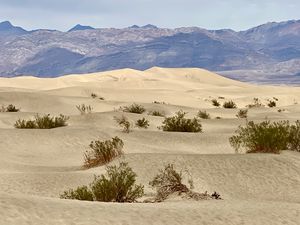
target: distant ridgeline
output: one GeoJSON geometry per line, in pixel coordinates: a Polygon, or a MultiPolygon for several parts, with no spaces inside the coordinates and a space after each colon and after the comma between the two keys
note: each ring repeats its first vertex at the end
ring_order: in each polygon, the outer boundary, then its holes
{"type": "Polygon", "coordinates": [[[67,32],[63,32],[55,30],[39,30],[27,31],[20,27],[13,26],[9,21],[0,23],[0,76],[32,75],[42,77],[51,77],[74,73],[85,73],[123,68],[130,68],[143,70],[154,66],[165,67],[199,67],[214,71],[230,71],[236,75],[235,71],[245,71],[242,75],[247,72],[253,80],[257,79],[256,73],[289,78],[300,77],[300,21],[290,21],[278,23],[269,23],[244,31],[237,32],[229,29],[217,30],[208,30],[196,27],[190,27],[173,29],[159,28],[151,24],[143,26],[136,25],[122,29],[106,28],[96,29],[92,27],[78,24],[67,32]]]}

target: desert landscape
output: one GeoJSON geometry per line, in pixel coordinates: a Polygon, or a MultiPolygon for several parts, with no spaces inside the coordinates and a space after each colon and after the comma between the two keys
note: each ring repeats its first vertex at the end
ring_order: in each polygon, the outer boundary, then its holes
{"type": "Polygon", "coordinates": [[[245,153],[236,153],[229,141],[240,125],[245,125],[249,121],[259,122],[267,120],[273,121],[288,120],[292,123],[300,119],[300,87],[255,85],[229,79],[206,70],[193,68],[173,69],[154,67],[144,71],[125,69],[90,74],[70,75],[57,78],[38,78],[29,76],[10,78],[0,78],[0,105],[7,106],[12,104],[21,110],[17,112],[0,112],[0,224],[6,225],[41,224],[45,225],[72,224],[175,224],[237,224],[281,224],[298,225],[300,220],[300,153],[295,151],[283,151],[279,154],[245,153]],[[97,202],[61,199],[60,195],[66,190],[91,183],[94,176],[105,173],[105,165],[84,169],[84,154],[93,140],[108,140],[116,136],[124,141],[123,156],[113,160],[107,165],[114,165],[125,160],[137,175],[137,183],[144,185],[144,196],[135,203],[97,202]],[[148,184],[164,165],[171,163],[179,170],[187,170],[193,179],[195,191],[201,193],[219,193],[222,199],[196,200],[172,196],[163,202],[145,203],[143,199],[155,196],[155,190],[148,184]],[[201,109],[210,115],[210,119],[200,119],[203,132],[196,133],[180,132],[166,132],[159,128],[166,117],[172,116],[180,110],[187,112],[186,118],[194,118],[201,109]],[[56,116],[62,114],[69,117],[67,126],[50,129],[16,129],[14,125],[18,119],[31,119],[38,114],[56,116]],[[146,129],[132,126],[130,132],[123,132],[114,119],[123,115],[133,124],[139,119],[146,118],[150,126],[146,129]],[[248,108],[248,118],[237,118],[238,111],[253,103],[254,99],[265,106],[248,108]],[[146,111],[141,114],[125,112],[121,109],[134,103],[143,106],[146,111]],[[77,107],[83,104],[91,107],[88,113],[80,113],[77,107]],[[238,108],[223,108],[222,104],[227,101],[233,101],[238,108]],[[163,116],[148,115],[155,111],[163,112],[163,116]],[[212,104],[212,100],[217,100],[221,106],[217,107],[212,104]],[[268,107],[269,102],[277,102],[273,107],[268,107]]]}

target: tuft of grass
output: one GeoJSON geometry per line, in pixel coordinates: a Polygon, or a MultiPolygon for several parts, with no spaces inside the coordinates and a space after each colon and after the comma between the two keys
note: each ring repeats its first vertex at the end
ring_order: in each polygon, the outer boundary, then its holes
{"type": "Polygon", "coordinates": [[[236,117],[239,118],[247,118],[248,116],[248,110],[246,109],[240,109],[237,114],[236,117]]]}
{"type": "MultiPolygon", "coordinates": [[[[288,150],[292,142],[297,143],[297,138],[295,139],[291,138],[292,131],[290,126],[289,121],[283,121],[275,122],[265,121],[257,124],[250,120],[245,127],[240,126],[236,132],[236,134],[229,139],[231,146],[235,148],[236,152],[239,152],[240,149],[245,149],[247,153],[274,153],[278,154],[282,150],[288,150]]],[[[294,130],[296,130],[296,133],[299,132],[299,124],[295,123],[294,130]]]]}
{"type": "Polygon", "coordinates": [[[132,126],[128,119],[128,118],[123,115],[120,117],[116,117],[115,115],[114,119],[118,125],[122,128],[124,133],[129,133],[131,130],[131,126],[132,126]]]}
{"type": "Polygon", "coordinates": [[[212,101],[212,105],[216,107],[219,107],[221,105],[218,101],[217,99],[213,99],[212,101]]]}
{"type": "Polygon", "coordinates": [[[98,97],[98,95],[94,93],[91,93],[91,97],[94,98],[98,97]]]}
{"type": "Polygon", "coordinates": [[[251,108],[264,107],[264,106],[258,98],[254,98],[253,101],[254,102],[246,106],[247,108],[251,108]]]}
{"type": "Polygon", "coordinates": [[[51,117],[50,114],[42,116],[36,115],[34,120],[22,120],[20,119],[15,122],[14,127],[20,129],[50,129],[60,127],[67,126],[67,125],[66,121],[70,118],[61,114],[60,116],[56,117],[51,117]]]}
{"type": "Polygon", "coordinates": [[[209,114],[210,113],[205,112],[207,111],[202,111],[200,110],[197,115],[198,115],[199,118],[206,119],[210,119],[211,118],[209,114]]]}
{"type": "Polygon", "coordinates": [[[223,119],[219,116],[218,116],[214,119],[223,119]]]}
{"type": "Polygon", "coordinates": [[[123,151],[122,151],[124,144],[122,140],[118,137],[117,136],[115,137],[111,139],[113,140],[99,141],[100,140],[92,141],[89,146],[91,148],[85,152],[84,157],[84,166],[85,168],[89,168],[106,164],[110,162],[116,158],[121,156],[122,154],[123,156],[123,151]]]}
{"type": "Polygon", "coordinates": [[[141,119],[139,119],[137,120],[135,125],[140,128],[143,128],[147,129],[149,126],[149,121],[147,119],[143,118],[141,119]]]}
{"type": "Polygon", "coordinates": [[[106,166],[106,175],[94,176],[94,182],[90,183],[89,187],[85,186],[80,187],[75,190],[70,189],[69,191],[65,191],[60,197],[66,199],[71,199],[92,201],[111,202],[136,202],[137,199],[143,196],[144,192],[144,186],[136,184],[136,179],[137,175],[128,165],[128,163],[122,162],[117,166],[106,166]]]}
{"type": "Polygon", "coordinates": [[[166,116],[165,115],[165,113],[157,110],[156,110],[149,112],[148,115],[162,117],[166,116]]]}
{"type": "Polygon", "coordinates": [[[175,116],[165,118],[164,122],[163,120],[163,124],[160,128],[164,131],[175,132],[202,132],[202,126],[199,119],[197,118],[189,119],[185,118],[185,116],[187,113],[182,111],[178,111],[175,116]]]}
{"type": "Polygon", "coordinates": [[[76,107],[81,114],[82,115],[86,114],[90,114],[92,112],[93,108],[89,105],[81,104],[82,105],[77,105],[76,107]]]}
{"type": "Polygon", "coordinates": [[[300,152],[300,120],[297,120],[294,125],[292,125],[291,124],[289,137],[288,144],[289,149],[295,151],[300,152]]]}
{"type": "Polygon", "coordinates": [[[20,110],[20,109],[15,107],[13,104],[9,104],[7,107],[3,106],[1,106],[0,111],[1,112],[19,112],[20,110]]]}
{"type": "Polygon", "coordinates": [[[230,101],[224,102],[223,107],[224,108],[229,108],[230,109],[237,108],[236,102],[235,104],[231,99],[230,101]]]}
{"type": "Polygon", "coordinates": [[[268,100],[268,104],[267,105],[271,108],[276,107],[276,101],[270,100],[268,100]]]}
{"type": "Polygon", "coordinates": [[[135,103],[129,106],[125,106],[122,108],[123,112],[127,112],[132,113],[141,114],[145,112],[146,111],[144,107],[141,105],[135,103]]]}

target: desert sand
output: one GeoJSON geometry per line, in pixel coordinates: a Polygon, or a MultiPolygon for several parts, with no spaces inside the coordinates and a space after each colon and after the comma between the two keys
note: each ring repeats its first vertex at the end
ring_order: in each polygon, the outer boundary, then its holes
{"type": "Polygon", "coordinates": [[[34,77],[0,78],[0,105],[13,104],[22,109],[18,113],[0,113],[0,224],[7,225],[39,224],[52,225],[137,224],[188,224],[220,224],[253,225],[300,224],[300,153],[285,151],[281,155],[269,154],[236,154],[228,141],[239,125],[245,124],[245,119],[236,118],[237,109],[226,109],[213,107],[210,99],[222,97],[219,101],[234,100],[240,109],[251,103],[257,97],[265,104],[267,100],[276,97],[278,101],[276,108],[254,108],[249,110],[249,120],[260,121],[265,119],[294,121],[300,118],[300,87],[274,86],[260,86],[231,80],[205,70],[197,69],[166,69],[157,67],[144,71],[128,69],[81,75],[70,75],[58,78],[44,79],[34,77]],[[59,195],[65,190],[90,183],[94,175],[105,172],[105,166],[82,170],[83,154],[92,140],[105,140],[118,135],[124,142],[125,159],[138,175],[138,183],[144,184],[146,195],[151,196],[156,192],[147,185],[161,167],[168,163],[174,163],[178,169],[188,169],[193,177],[196,192],[219,192],[224,200],[206,200],[202,201],[184,200],[172,200],[161,203],[112,203],[90,202],[60,199],[59,195]],[[164,111],[168,117],[181,109],[188,112],[187,117],[193,117],[201,109],[211,113],[212,119],[202,121],[203,133],[188,133],[166,132],[157,129],[164,118],[151,116],[146,113],[142,115],[120,112],[117,108],[134,103],[143,104],[147,111],[156,110],[164,111]],[[17,119],[29,119],[38,113],[55,115],[64,114],[70,116],[68,126],[49,130],[29,130],[15,129],[13,125],[17,119]],[[132,133],[123,133],[113,120],[113,116],[125,114],[132,122],[144,116],[151,122],[148,130],[135,128],[132,133]],[[88,115],[80,115],[75,105],[85,104],[93,106],[93,113],[88,115]],[[98,94],[97,98],[92,98],[91,93],[98,94]],[[166,104],[153,104],[154,100],[166,104]],[[278,113],[278,109],[285,110],[278,113]],[[218,115],[222,119],[215,119],[218,115]],[[102,96],[105,100],[98,99],[102,96]]]}

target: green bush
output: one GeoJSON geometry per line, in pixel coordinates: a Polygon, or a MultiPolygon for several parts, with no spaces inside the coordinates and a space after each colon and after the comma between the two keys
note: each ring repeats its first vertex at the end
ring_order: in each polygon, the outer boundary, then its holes
{"type": "Polygon", "coordinates": [[[246,124],[246,127],[240,126],[236,132],[236,135],[232,136],[229,140],[231,144],[235,149],[237,153],[241,148],[245,149],[247,153],[280,153],[280,151],[288,149],[289,144],[290,130],[290,126],[288,121],[284,121],[276,122],[271,123],[270,121],[265,121],[257,124],[251,121],[246,124]]]}
{"type": "Polygon", "coordinates": [[[123,129],[123,132],[128,133],[131,131],[131,124],[128,119],[128,118],[123,115],[120,117],[114,117],[114,119],[119,126],[123,129]]]}
{"type": "Polygon", "coordinates": [[[248,110],[246,109],[240,109],[237,114],[236,117],[239,118],[247,118],[248,116],[248,110]]]}
{"type": "Polygon", "coordinates": [[[112,140],[101,141],[97,140],[98,141],[92,141],[89,146],[90,148],[84,155],[84,166],[85,168],[89,168],[106,164],[110,162],[114,159],[122,155],[123,155],[123,151],[122,151],[124,144],[122,140],[119,137],[115,136],[117,137],[112,138],[112,140]]]}
{"type": "Polygon", "coordinates": [[[135,184],[137,175],[128,165],[128,164],[123,162],[116,166],[108,166],[106,169],[107,175],[95,176],[93,183],[90,185],[96,201],[111,202],[135,202],[137,198],[142,197],[144,193],[144,186],[135,184]]]}
{"type": "Polygon", "coordinates": [[[164,122],[163,120],[163,124],[160,128],[164,131],[175,132],[202,132],[202,126],[199,119],[197,118],[189,119],[185,118],[185,116],[187,113],[182,111],[178,111],[175,116],[165,118],[164,122]]]}
{"type": "Polygon", "coordinates": [[[70,118],[61,114],[59,117],[51,117],[50,114],[42,116],[36,115],[34,120],[22,120],[20,119],[15,122],[14,127],[20,129],[50,129],[60,127],[67,126],[67,125],[66,121],[70,118]]]}
{"type": "Polygon", "coordinates": [[[212,105],[218,107],[220,106],[220,104],[217,99],[213,99],[212,101],[212,105]]]}
{"type": "Polygon", "coordinates": [[[81,114],[81,115],[88,114],[92,113],[93,108],[89,105],[81,104],[82,105],[77,105],[76,107],[81,114]]]}
{"type": "Polygon", "coordinates": [[[132,113],[141,114],[146,111],[144,107],[141,105],[135,103],[129,106],[126,106],[122,108],[123,112],[127,112],[132,113]]]}
{"type": "Polygon", "coordinates": [[[237,106],[231,99],[230,101],[224,102],[223,106],[224,108],[228,108],[232,109],[233,108],[237,108],[237,106]]]}
{"type": "Polygon", "coordinates": [[[60,195],[60,198],[65,199],[73,199],[85,201],[93,201],[93,193],[89,190],[87,186],[81,186],[83,187],[78,187],[78,188],[74,190],[72,189],[69,190],[64,192],[64,193],[60,195]]]}
{"type": "Polygon", "coordinates": [[[289,140],[289,144],[288,145],[290,150],[296,151],[300,152],[300,121],[298,121],[300,120],[296,121],[295,125],[291,125],[290,130],[289,140]]]}
{"type": "Polygon", "coordinates": [[[198,113],[198,117],[204,119],[210,119],[211,118],[209,114],[210,113],[205,112],[207,111],[201,111],[201,109],[198,113]]]}
{"type": "Polygon", "coordinates": [[[164,114],[166,113],[162,112],[155,110],[156,111],[152,111],[147,114],[153,116],[163,117],[166,115],[164,114]]]}
{"type": "Polygon", "coordinates": [[[136,185],[136,173],[129,167],[127,163],[122,162],[117,166],[106,166],[106,175],[95,176],[93,182],[89,185],[90,189],[86,186],[80,187],[75,190],[66,191],[59,197],[66,199],[72,199],[93,201],[110,202],[135,202],[139,198],[143,196],[144,192],[144,187],[141,185],[136,185]]]}
{"type": "Polygon", "coordinates": [[[145,128],[146,130],[149,126],[149,121],[144,118],[140,119],[139,118],[136,122],[136,126],[140,128],[145,128]]]}

